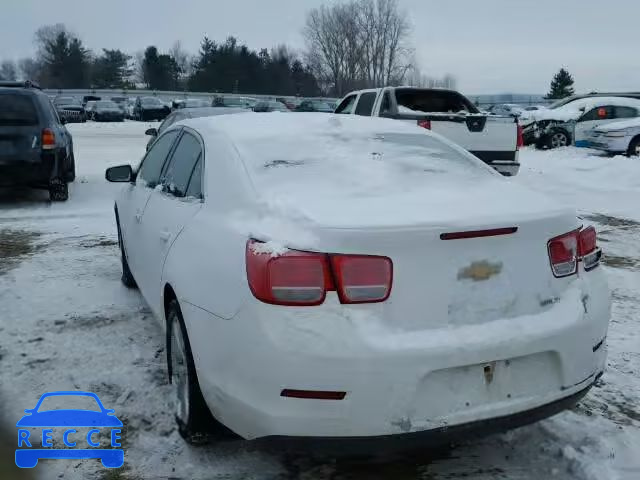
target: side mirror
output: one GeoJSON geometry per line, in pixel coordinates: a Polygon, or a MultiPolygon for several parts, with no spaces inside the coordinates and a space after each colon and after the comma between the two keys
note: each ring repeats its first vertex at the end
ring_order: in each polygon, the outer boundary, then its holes
{"type": "Polygon", "coordinates": [[[121,165],[119,166],[111,167],[106,170],[105,177],[107,181],[112,182],[131,182],[134,178],[134,174],[132,169],[130,165],[121,165]]]}
{"type": "Polygon", "coordinates": [[[156,128],[150,128],[145,131],[145,135],[152,136],[157,136],[158,134],[158,132],[156,128]]]}

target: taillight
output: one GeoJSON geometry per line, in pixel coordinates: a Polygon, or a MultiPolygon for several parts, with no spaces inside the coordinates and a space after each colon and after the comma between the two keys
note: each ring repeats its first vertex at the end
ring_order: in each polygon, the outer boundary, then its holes
{"type": "Polygon", "coordinates": [[[577,270],[578,261],[583,262],[585,270],[590,270],[594,268],[599,264],[601,257],[601,251],[597,246],[597,236],[595,227],[591,226],[584,229],[576,230],[552,239],[548,243],[548,248],[551,265],[553,272],[556,277],[563,277],[575,274],[577,270]]]}
{"type": "Polygon", "coordinates": [[[41,139],[41,143],[42,149],[46,150],[55,148],[55,135],[53,131],[48,128],[42,129],[41,139]]]}
{"type": "Polygon", "coordinates": [[[426,129],[431,130],[431,121],[429,120],[418,120],[417,123],[418,126],[426,129]]]}
{"type": "Polygon", "coordinates": [[[525,147],[524,146],[523,130],[523,126],[519,124],[517,124],[517,148],[525,147]]]}
{"type": "Polygon", "coordinates": [[[386,257],[349,255],[331,255],[331,262],[337,283],[337,290],[342,303],[363,303],[382,302],[386,300],[390,294],[392,279],[392,261],[386,257]]]}
{"type": "Polygon", "coordinates": [[[583,263],[584,268],[588,271],[596,267],[600,262],[602,254],[597,245],[597,234],[594,227],[590,226],[580,231],[578,239],[578,252],[579,258],[583,263]]]}
{"type": "Polygon", "coordinates": [[[578,230],[550,239],[548,245],[548,251],[552,270],[555,277],[563,277],[575,274],[577,272],[578,250],[578,230]]]}
{"type": "Polygon", "coordinates": [[[384,301],[389,297],[392,283],[392,261],[386,257],[355,255],[342,255],[288,250],[283,254],[274,257],[269,253],[264,253],[257,247],[261,243],[250,239],[246,248],[247,278],[250,288],[254,296],[265,303],[290,306],[313,306],[323,304],[327,291],[337,291],[341,303],[371,303],[384,301]]]}

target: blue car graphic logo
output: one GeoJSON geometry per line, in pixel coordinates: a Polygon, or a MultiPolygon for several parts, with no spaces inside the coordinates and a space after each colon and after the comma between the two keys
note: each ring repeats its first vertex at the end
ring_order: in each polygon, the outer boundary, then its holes
{"type": "Polygon", "coordinates": [[[111,468],[117,468],[122,466],[124,462],[124,452],[119,443],[122,423],[114,414],[114,410],[105,408],[97,395],[91,392],[71,391],[48,392],[42,395],[34,408],[25,410],[26,415],[17,422],[18,432],[18,448],[15,452],[15,464],[21,468],[34,468],[40,459],[100,459],[104,467],[111,468]],[[94,399],[101,411],[75,409],[60,409],[39,411],[44,400],[51,397],[88,397],[94,399]],[[110,443],[112,448],[97,448],[102,445],[95,439],[101,432],[99,428],[110,429],[110,443]],[[53,448],[52,438],[53,428],[64,430],[62,438],[67,448],[61,449],[53,448]],[[41,448],[33,448],[40,439],[31,432],[34,427],[41,428],[41,448]],[[75,428],[90,428],[86,434],[81,434],[75,428]],[[77,444],[81,447],[84,441],[89,448],[75,448],[77,444]]]}

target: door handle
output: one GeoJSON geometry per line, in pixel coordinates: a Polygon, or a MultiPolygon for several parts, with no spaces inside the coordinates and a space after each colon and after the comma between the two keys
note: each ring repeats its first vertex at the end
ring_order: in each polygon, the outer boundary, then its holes
{"type": "Polygon", "coordinates": [[[166,242],[170,239],[171,235],[171,232],[167,230],[162,230],[160,233],[160,237],[162,241],[166,242]]]}

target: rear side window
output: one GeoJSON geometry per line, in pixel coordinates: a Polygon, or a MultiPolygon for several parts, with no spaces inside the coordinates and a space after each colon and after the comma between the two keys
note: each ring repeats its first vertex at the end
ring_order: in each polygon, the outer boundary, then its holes
{"type": "Polygon", "coordinates": [[[177,197],[185,197],[187,189],[196,165],[202,154],[202,149],[199,141],[192,134],[185,132],[181,138],[164,173],[162,183],[166,186],[167,192],[177,197]]]}
{"type": "Polygon", "coordinates": [[[399,111],[403,114],[403,110],[430,113],[456,113],[461,112],[478,113],[478,110],[472,103],[459,93],[450,91],[442,90],[396,89],[395,93],[399,111]]]}
{"type": "Polygon", "coordinates": [[[202,156],[200,156],[195,166],[188,186],[186,192],[186,197],[202,198],[202,167],[203,161],[202,156]]]}
{"type": "Polygon", "coordinates": [[[635,108],[622,106],[616,106],[614,109],[614,118],[634,118],[638,116],[638,112],[635,108]]]}
{"type": "Polygon", "coordinates": [[[614,106],[599,106],[589,111],[582,116],[579,121],[583,122],[590,121],[605,120],[613,118],[614,106]]]}
{"type": "Polygon", "coordinates": [[[376,92],[369,92],[365,93],[362,93],[357,104],[355,112],[356,115],[367,116],[371,116],[373,108],[377,94],[376,92]]]}
{"type": "Polygon", "coordinates": [[[138,176],[141,179],[145,182],[147,187],[154,188],[158,185],[163,167],[170,151],[180,130],[173,130],[161,136],[153,145],[143,160],[138,176]]]}
{"type": "Polygon", "coordinates": [[[39,121],[37,111],[33,100],[30,96],[10,94],[0,94],[0,125],[5,126],[31,126],[38,125],[39,121]]]}
{"type": "Polygon", "coordinates": [[[343,100],[340,105],[339,105],[335,111],[335,113],[342,114],[350,114],[352,113],[356,98],[356,95],[351,95],[343,100]]]}

